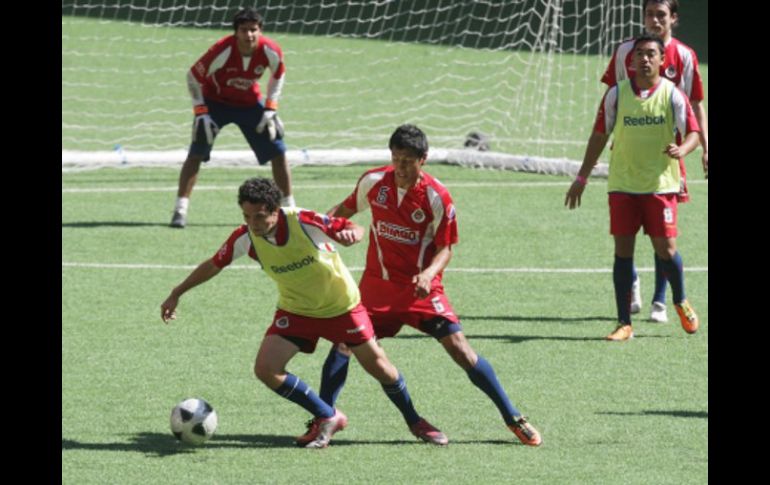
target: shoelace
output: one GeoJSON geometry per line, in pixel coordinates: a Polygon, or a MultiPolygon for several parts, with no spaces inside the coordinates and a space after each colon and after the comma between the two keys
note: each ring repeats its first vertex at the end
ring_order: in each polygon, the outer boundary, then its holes
{"type": "Polygon", "coordinates": [[[516,428],[520,430],[524,433],[527,438],[532,438],[534,435],[527,425],[528,423],[525,417],[523,417],[513,423],[516,427],[516,428]]]}
{"type": "Polygon", "coordinates": [[[693,312],[691,307],[690,306],[685,304],[686,305],[680,305],[680,307],[685,315],[685,316],[689,321],[693,321],[694,319],[694,312],[693,312]]]}

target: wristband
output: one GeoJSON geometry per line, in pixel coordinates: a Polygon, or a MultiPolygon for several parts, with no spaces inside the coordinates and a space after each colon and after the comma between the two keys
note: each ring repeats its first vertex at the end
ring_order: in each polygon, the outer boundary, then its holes
{"type": "Polygon", "coordinates": [[[277,101],[273,100],[266,100],[265,105],[265,109],[270,110],[277,110],[278,106],[278,105],[277,101]]]}
{"type": "Polygon", "coordinates": [[[207,114],[209,111],[208,112],[208,107],[205,105],[195,105],[193,109],[195,115],[207,114]]]}
{"type": "Polygon", "coordinates": [[[575,181],[584,186],[587,185],[587,178],[580,175],[577,175],[575,179],[575,181]]]}

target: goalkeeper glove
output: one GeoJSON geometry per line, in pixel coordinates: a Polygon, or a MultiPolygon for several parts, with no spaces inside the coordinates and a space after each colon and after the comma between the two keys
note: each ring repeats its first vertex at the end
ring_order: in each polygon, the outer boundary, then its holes
{"type": "Polygon", "coordinates": [[[205,141],[209,145],[213,144],[215,136],[218,134],[219,128],[209,115],[207,106],[203,105],[194,106],[195,119],[193,125],[193,140],[197,142],[205,141]]]}
{"type": "Polygon", "coordinates": [[[263,133],[267,129],[270,141],[273,141],[277,138],[282,140],[284,133],[284,127],[282,122],[278,116],[276,110],[265,109],[261,120],[256,128],[256,133],[263,133]]]}

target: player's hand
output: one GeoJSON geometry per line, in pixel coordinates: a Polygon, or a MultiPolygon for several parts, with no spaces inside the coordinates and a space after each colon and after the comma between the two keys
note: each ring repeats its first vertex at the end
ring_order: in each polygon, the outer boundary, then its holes
{"type": "Polygon", "coordinates": [[[431,283],[434,278],[424,272],[422,272],[412,277],[412,281],[415,285],[414,295],[419,298],[426,298],[430,294],[431,290],[431,283]]]}
{"type": "Polygon", "coordinates": [[[351,229],[343,229],[335,234],[337,241],[341,244],[345,246],[349,246],[361,240],[355,230],[351,229]]]}
{"type": "Polygon", "coordinates": [[[705,179],[708,179],[708,152],[704,151],[703,155],[702,156],[702,164],[704,172],[705,179]]]}
{"type": "Polygon", "coordinates": [[[176,320],[176,314],[175,310],[177,306],[178,302],[178,298],[170,295],[161,305],[161,317],[165,324],[170,320],[176,320]]]}
{"type": "Polygon", "coordinates": [[[219,128],[207,112],[195,116],[193,127],[193,140],[197,142],[205,141],[209,145],[213,144],[215,138],[219,130],[219,128]]]}
{"type": "Polygon", "coordinates": [[[339,232],[335,233],[336,238],[339,243],[345,246],[349,246],[356,243],[361,241],[363,239],[364,231],[362,227],[355,224],[350,221],[349,220],[347,226],[339,232]]]}
{"type": "Polygon", "coordinates": [[[564,205],[570,209],[574,209],[580,206],[581,202],[582,194],[586,186],[578,181],[573,181],[573,182],[566,195],[564,205]]]}
{"type": "Polygon", "coordinates": [[[682,158],[683,155],[681,150],[679,146],[674,143],[670,143],[672,144],[667,145],[663,152],[672,158],[678,159],[682,158]]]}
{"type": "Polygon", "coordinates": [[[269,140],[273,141],[277,138],[282,139],[284,134],[284,127],[282,122],[278,116],[276,110],[265,109],[262,118],[256,128],[256,132],[261,134],[267,129],[269,140]]]}

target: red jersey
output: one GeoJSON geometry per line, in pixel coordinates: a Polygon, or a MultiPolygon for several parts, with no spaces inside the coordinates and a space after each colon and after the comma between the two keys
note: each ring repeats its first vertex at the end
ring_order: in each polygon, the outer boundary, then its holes
{"type": "MultiPolygon", "coordinates": [[[[407,190],[396,187],[393,166],[386,166],[367,171],[359,180],[353,193],[342,202],[344,206],[356,212],[371,208],[372,216],[366,266],[363,275],[391,281],[398,284],[411,285],[414,276],[430,265],[438,246],[450,246],[458,241],[456,214],[452,199],[446,187],[430,175],[423,171],[417,185],[407,190]]],[[[440,285],[442,274],[441,271],[434,280],[433,285],[440,285]]]]}
{"type": "Polygon", "coordinates": [[[282,51],[278,44],[265,36],[260,36],[256,48],[250,57],[243,57],[239,52],[235,35],[230,35],[218,40],[191,68],[190,73],[202,86],[202,93],[205,98],[233,106],[243,107],[256,105],[262,98],[258,81],[268,67],[272,73],[276,93],[267,93],[269,99],[277,98],[285,71],[282,51]]]}
{"type": "MultiPolygon", "coordinates": [[[[660,75],[671,81],[687,95],[691,101],[700,101],[704,100],[703,87],[698,67],[697,57],[693,49],[672,37],[665,49],[663,62],[660,68],[660,75]]],[[[625,79],[633,79],[635,71],[631,66],[634,39],[622,42],[613,55],[601,81],[611,87],[625,79]],[[623,59],[622,65],[617,62],[618,58],[623,59]]]]}

